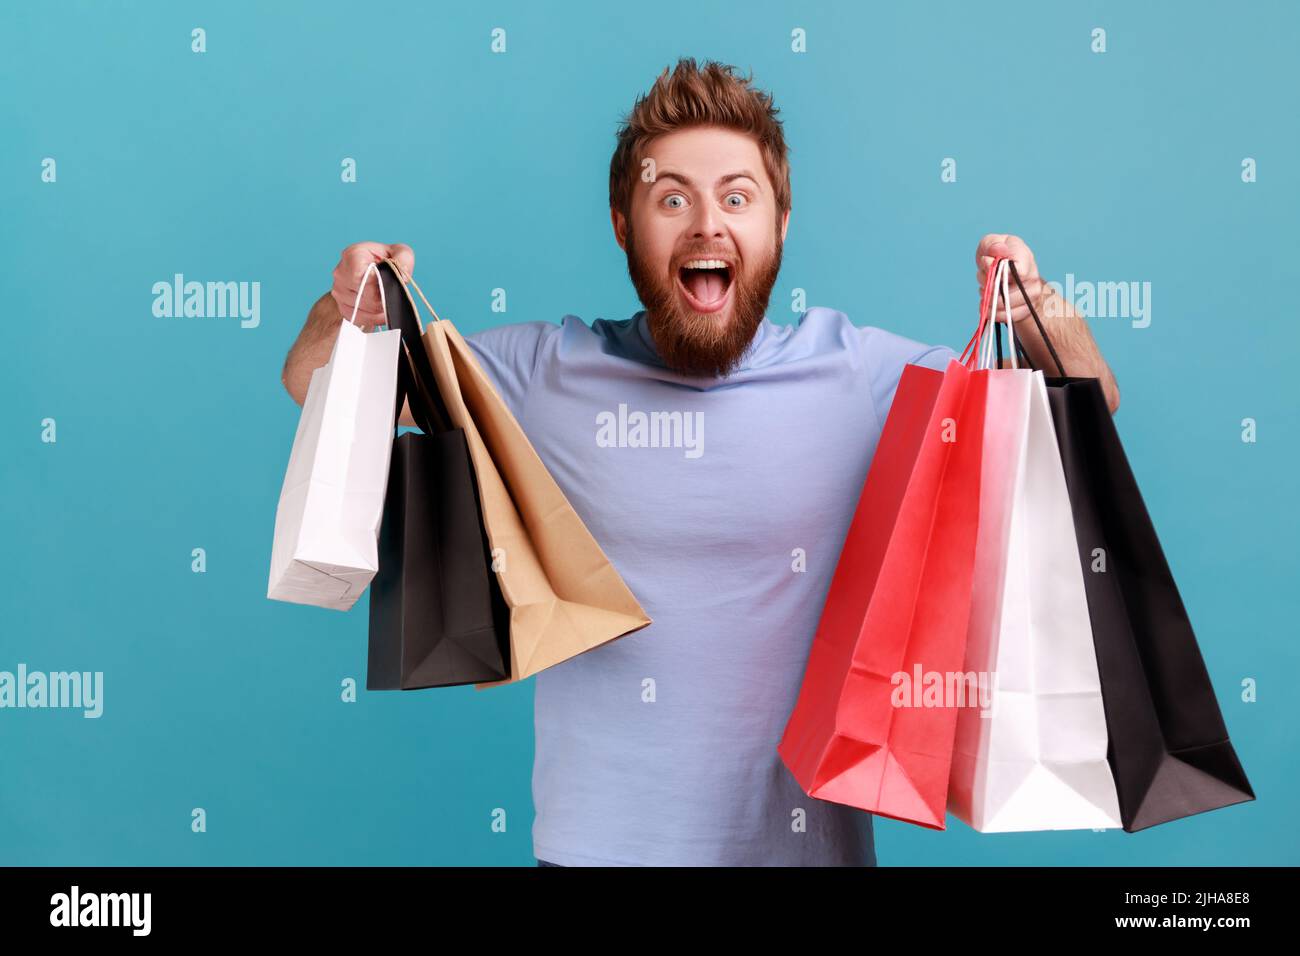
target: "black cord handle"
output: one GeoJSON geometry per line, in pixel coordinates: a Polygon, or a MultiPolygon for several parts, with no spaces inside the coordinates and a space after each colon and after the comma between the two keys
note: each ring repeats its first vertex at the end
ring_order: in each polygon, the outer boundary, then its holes
{"type": "MultiPolygon", "coordinates": [[[[1008,259],[1008,265],[1012,276],[1028,307],[1036,327],[1054,362],[1061,378],[1068,377],[1059,356],[1050,339],[1043,324],[1035,310],[1015,267],[1014,260],[1008,259]]],[[[1002,356],[1000,327],[995,329],[998,355],[998,364],[1000,367],[1002,356]]],[[[1018,353],[1024,358],[1026,365],[1032,365],[1017,337],[1016,344],[1018,353]]]]}
{"type": "Polygon", "coordinates": [[[412,416],[426,435],[452,430],[450,415],[438,389],[429,358],[423,344],[419,319],[407,288],[390,263],[380,263],[379,278],[384,287],[388,328],[400,330],[402,340],[399,347],[398,381],[395,421],[399,421],[404,399],[409,400],[412,416]]]}

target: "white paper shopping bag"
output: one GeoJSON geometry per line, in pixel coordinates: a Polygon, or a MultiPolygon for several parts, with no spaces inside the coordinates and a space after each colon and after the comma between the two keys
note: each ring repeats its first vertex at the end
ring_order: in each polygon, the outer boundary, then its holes
{"type": "MultiPolygon", "coordinates": [[[[981,701],[960,708],[949,788],[949,811],[979,831],[991,832],[1120,827],[1117,793],[1107,758],[1108,735],[1089,616],[1069,499],[1042,372],[1011,368],[991,373],[982,473],[980,526],[965,667],[990,691],[981,701]]],[[[1008,299],[1005,260],[998,267],[1002,298],[1008,299]]]]}
{"type": "MultiPolygon", "coordinates": [[[[313,372],[298,424],[277,509],[267,598],[340,610],[350,610],[377,572],[377,538],[382,516],[396,416],[397,371],[401,333],[396,329],[366,333],[356,323],[356,304],[350,320],[342,324],[329,362],[313,372]]],[[[357,303],[373,271],[383,295],[374,264],[363,277],[357,303]]]]}

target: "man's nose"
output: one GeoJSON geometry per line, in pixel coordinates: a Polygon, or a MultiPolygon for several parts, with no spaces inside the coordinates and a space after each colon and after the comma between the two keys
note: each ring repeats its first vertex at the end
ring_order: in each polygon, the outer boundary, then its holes
{"type": "Polygon", "coordinates": [[[711,202],[698,204],[696,214],[692,222],[692,238],[715,238],[723,236],[724,232],[721,214],[711,202]]]}

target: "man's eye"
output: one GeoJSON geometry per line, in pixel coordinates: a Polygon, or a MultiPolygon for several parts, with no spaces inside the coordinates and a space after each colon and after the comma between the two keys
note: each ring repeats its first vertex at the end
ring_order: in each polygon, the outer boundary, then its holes
{"type": "Polygon", "coordinates": [[[747,198],[740,192],[728,194],[723,201],[735,208],[739,208],[746,204],[747,198]]]}
{"type": "Polygon", "coordinates": [[[671,208],[677,209],[682,207],[685,203],[684,197],[679,194],[671,194],[664,198],[663,202],[671,208]]]}

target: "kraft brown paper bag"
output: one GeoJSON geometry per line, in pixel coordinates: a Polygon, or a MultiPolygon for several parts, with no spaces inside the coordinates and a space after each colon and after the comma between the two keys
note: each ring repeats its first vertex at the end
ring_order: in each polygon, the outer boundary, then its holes
{"type": "Polygon", "coordinates": [[[439,319],[417,285],[398,269],[398,273],[414,288],[434,318],[426,326],[422,337],[436,381],[454,425],[464,430],[478,482],[483,522],[494,554],[504,554],[504,567],[496,572],[510,612],[510,679],[476,684],[479,689],[515,682],[616,638],[644,628],[652,622],[557,485],[462,336],[449,321],[439,319]]]}

